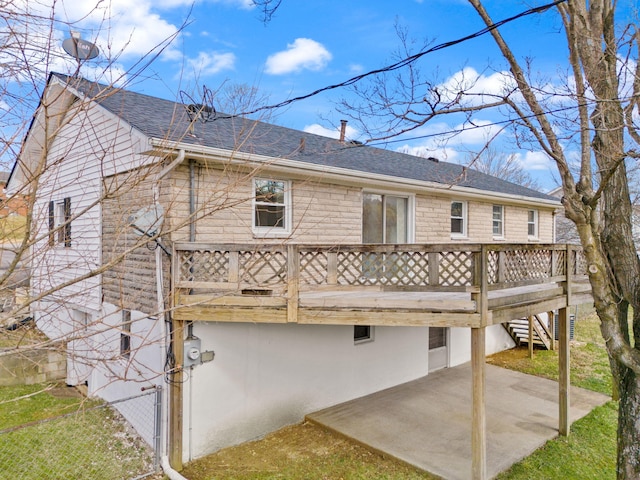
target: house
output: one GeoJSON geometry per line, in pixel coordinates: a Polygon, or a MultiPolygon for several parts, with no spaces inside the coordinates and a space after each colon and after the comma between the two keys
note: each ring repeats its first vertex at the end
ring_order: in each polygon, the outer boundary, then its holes
{"type": "Polygon", "coordinates": [[[43,172],[33,213],[38,235],[33,247],[32,310],[37,324],[48,336],[68,340],[68,383],[86,383],[89,393],[112,400],[155,384],[171,387],[167,396],[168,448],[176,465],[301,420],[305,413],[427,375],[433,370],[470,361],[475,344],[474,365],[481,369],[483,355],[514,346],[502,323],[513,317],[562,309],[586,295],[570,281],[580,271],[579,254],[569,247],[552,245],[554,214],[561,204],[553,197],[453,164],[335,140],[214,111],[210,106],[186,105],[53,73],[10,180],[16,192],[29,181],[29,172],[43,172]]]}
{"type": "Polygon", "coordinates": [[[9,172],[0,172],[0,219],[12,215],[26,216],[27,212],[27,200],[23,197],[8,197],[6,193],[6,187],[9,176],[9,172]]]}

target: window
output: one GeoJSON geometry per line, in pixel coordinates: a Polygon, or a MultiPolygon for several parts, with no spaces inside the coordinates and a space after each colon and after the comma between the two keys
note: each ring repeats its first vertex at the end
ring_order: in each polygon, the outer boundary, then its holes
{"type": "Polygon", "coordinates": [[[362,237],[363,243],[408,243],[408,223],[409,211],[408,207],[409,199],[404,197],[371,193],[363,193],[363,214],[362,237]]]}
{"type": "Polygon", "coordinates": [[[493,225],[492,229],[494,238],[504,238],[504,207],[500,205],[493,205],[493,225]]]}
{"type": "Polygon", "coordinates": [[[429,327],[429,350],[432,350],[448,346],[447,345],[447,327],[429,327]]]}
{"type": "Polygon", "coordinates": [[[528,210],[528,234],[529,238],[538,238],[538,210],[528,210]]]}
{"type": "Polygon", "coordinates": [[[467,206],[466,202],[457,201],[453,201],[451,204],[451,237],[466,237],[467,233],[466,228],[466,222],[467,206]]]}
{"type": "Polygon", "coordinates": [[[131,347],[131,310],[122,309],[122,317],[120,339],[120,356],[127,359],[130,357],[131,347]]]}
{"type": "Polygon", "coordinates": [[[354,343],[361,343],[373,340],[373,330],[371,326],[367,325],[354,325],[354,343]]]}
{"type": "Polygon", "coordinates": [[[72,313],[72,317],[75,321],[79,328],[83,330],[87,330],[89,325],[91,322],[91,315],[85,312],[73,308],[72,313]]]}
{"type": "Polygon", "coordinates": [[[68,196],[61,201],[49,201],[49,245],[52,246],[58,244],[64,245],[64,247],[71,247],[71,199],[68,196]]]}
{"type": "Polygon", "coordinates": [[[271,234],[276,235],[290,232],[291,217],[290,182],[270,179],[259,179],[255,178],[253,183],[254,187],[253,229],[256,234],[263,235],[267,235],[271,234]]]}

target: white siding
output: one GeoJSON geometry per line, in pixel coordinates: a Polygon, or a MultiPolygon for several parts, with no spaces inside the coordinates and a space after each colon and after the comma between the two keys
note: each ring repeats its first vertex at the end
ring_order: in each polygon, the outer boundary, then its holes
{"type": "Polygon", "coordinates": [[[127,165],[150,161],[143,156],[133,154],[133,146],[142,146],[141,137],[134,135],[114,122],[114,117],[101,108],[94,106],[88,112],[81,109],[71,111],[66,122],[51,139],[46,170],[41,177],[37,199],[34,206],[34,225],[39,239],[32,248],[32,270],[31,293],[34,297],[50,293],[45,300],[35,305],[35,315],[42,329],[49,331],[56,328],[61,332],[68,331],[73,328],[70,309],[77,308],[98,312],[101,306],[101,276],[93,273],[101,265],[101,210],[99,202],[102,194],[102,174],[127,165]],[[70,197],[71,207],[71,247],[60,244],[49,246],[49,201],[59,202],[70,197]],[[55,314],[57,325],[42,325],[55,314]]]}

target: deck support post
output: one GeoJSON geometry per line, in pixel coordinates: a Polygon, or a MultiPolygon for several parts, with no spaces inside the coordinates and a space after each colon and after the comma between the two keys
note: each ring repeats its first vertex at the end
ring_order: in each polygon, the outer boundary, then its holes
{"type": "Polygon", "coordinates": [[[297,245],[288,245],[287,248],[287,322],[292,323],[298,323],[299,298],[300,268],[299,259],[299,251],[297,245]]]}
{"type": "Polygon", "coordinates": [[[471,328],[471,352],[472,374],[472,475],[472,480],[485,480],[487,477],[486,440],[486,407],[485,403],[486,383],[485,343],[486,327],[471,328]]]}
{"type": "Polygon", "coordinates": [[[565,436],[569,435],[570,429],[570,363],[569,340],[570,335],[567,308],[560,308],[558,314],[558,339],[559,377],[559,434],[565,436]]]}
{"type": "Polygon", "coordinates": [[[534,327],[533,323],[535,318],[531,315],[527,317],[528,323],[528,356],[531,360],[533,357],[533,335],[534,327]]]}
{"type": "Polygon", "coordinates": [[[169,438],[169,458],[170,464],[174,469],[178,471],[182,470],[183,464],[182,452],[183,448],[183,366],[184,344],[184,321],[174,319],[171,340],[175,363],[171,377],[170,389],[169,438]]]}

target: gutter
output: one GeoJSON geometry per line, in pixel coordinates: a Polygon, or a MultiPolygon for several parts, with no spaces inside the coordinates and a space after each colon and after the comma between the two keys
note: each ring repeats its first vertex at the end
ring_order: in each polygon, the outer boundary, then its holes
{"type": "Polygon", "coordinates": [[[561,205],[559,200],[555,200],[494,192],[480,189],[405,178],[359,171],[340,167],[331,167],[292,160],[228,150],[219,148],[194,145],[178,142],[168,142],[162,139],[151,138],[149,143],[156,148],[156,153],[179,150],[188,150],[191,156],[207,160],[217,160],[224,164],[241,165],[265,168],[275,172],[280,171],[291,174],[291,170],[295,169],[298,175],[307,174],[332,180],[339,184],[363,185],[389,188],[391,183],[396,191],[399,186],[419,191],[421,193],[430,192],[455,194],[466,199],[481,199],[485,201],[489,198],[502,200],[512,204],[540,207],[559,208],[561,205]]]}

